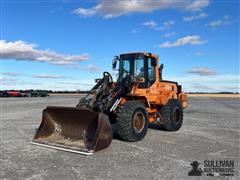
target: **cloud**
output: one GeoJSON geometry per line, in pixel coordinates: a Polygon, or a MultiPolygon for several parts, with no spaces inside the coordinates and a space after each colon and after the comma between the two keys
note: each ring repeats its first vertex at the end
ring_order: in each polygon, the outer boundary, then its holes
{"type": "Polygon", "coordinates": [[[224,15],[223,18],[225,20],[229,20],[231,17],[228,15],[224,15]]]}
{"type": "Polygon", "coordinates": [[[157,23],[155,21],[151,20],[143,23],[141,24],[144,26],[146,26],[150,28],[153,28],[157,26],[157,23]]]}
{"type": "Polygon", "coordinates": [[[186,17],[183,17],[183,21],[186,22],[188,22],[199,19],[203,19],[209,16],[208,14],[201,12],[203,13],[201,13],[197,15],[190,16],[186,17]]]}
{"type": "Polygon", "coordinates": [[[199,67],[197,68],[193,68],[188,71],[188,73],[190,73],[202,76],[211,76],[216,74],[217,73],[213,70],[209,68],[203,67],[199,67]]]}
{"type": "Polygon", "coordinates": [[[209,23],[209,26],[214,27],[220,26],[223,25],[223,21],[221,20],[216,20],[218,21],[213,21],[209,23]]]}
{"type": "Polygon", "coordinates": [[[199,11],[203,8],[207,7],[209,4],[209,0],[190,0],[186,1],[178,0],[156,0],[152,1],[146,0],[119,0],[121,1],[115,0],[110,1],[108,0],[100,0],[100,2],[98,2],[96,6],[89,8],[80,7],[74,10],[73,13],[84,17],[90,17],[96,15],[103,16],[101,17],[108,18],[112,18],[133,13],[147,13],[152,12],[156,10],[167,9],[177,9],[189,11],[199,11]]]}
{"type": "Polygon", "coordinates": [[[194,54],[197,56],[201,56],[205,53],[199,51],[194,54]]]}
{"type": "Polygon", "coordinates": [[[210,3],[209,0],[197,0],[193,2],[187,6],[186,7],[185,9],[189,11],[199,11],[204,8],[208,6],[209,6],[210,3]]]}
{"type": "Polygon", "coordinates": [[[2,75],[5,76],[9,76],[14,77],[23,75],[23,73],[9,72],[3,72],[2,75]]]}
{"type": "Polygon", "coordinates": [[[96,73],[100,72],[101,68],[95,65],[91,64],[86,65],[85,67],[81,67],[77,64],[73,65],[75,66],[70,66],[72,69],[77,70],[86,71],[94,73],[96,73]]]}
{"type": "Polygon", "coordinates": [[[82,79],[80,80],[76,80],[66,81],[62,81],[55,83],[62,86],[58,88],[60,89],[63,90],[89,90],[96,84],[94,79],[82,79]]]}
{"type": "Polygon", "coordinates": [[[0,77],[0,82],[16,82],[17,80],[18,79],[12,78],[10,78],[0,77]]]}
{"type": "Polygon", "coordinates": [[[0,77],[0,85],[4,86],[8,86],[9,84],[9,86],[16,85],[16,84],[18,80],[19,79],[13,78],[0,77]]]}
{"type": "Polygon", "coordinates": [[[170,33],[166,33],[162,36],[166,38],[174,36],[176,33],[174,32],[168,32],[170,33]]]}
{"type": "Polygon", "coordinates": [[[140,33],[140,30],[138,29],[134,29],[131,31],[133,34],[137,34],[140,33]]]}
{"type": "MultiPolygon", "coordinates": [[[[7,72],[3,72],[2,74],[3,76],[7,76],[7,78],[3,78],[6,79],[12,79],[8,77],[12,77],[24,76],[37,78],[46,79],[61,79],[70,78],[67,76],[56,75],[50,74],[32,74],[34,75],[23,73],[7,72]]],[[[16,80],[17,82],[17,79],[16,80]]]]}
{"type": "Polygon", "coordinates": [[[198,91],[210,91],[214,90],[214,87],[209,86],[204,84],[198,83],[192,83],[191,86],[192,88],[198,91]]]}
{"type": "Polygon", "coordinates": [[[20,80],[18,83],[18,85],[25,85],[23,86],[27,85],[31,85],[35,86],[42,85],[42,83],[38,82],[29,82],[24,80],[20,80]]]}
{"type": "Polygon", "coordinates": [[[39,87],[36,89],[41,89],[43,87],[43,83],[35,82],[31,82],[33,81],[29,82],[24,80],[12,79],[14,80],[9,79],[5,79],[5,80],[1,82],[1,78],[0,77],[0,81],[3,86],[3,89],[7,90],[8,89],[32,89],[37,86],[39,87]]]}
{"type": "Polygon", "coordinates": [[[159,30],[162,31],[166,29],[171,29],[172,27],[175,23],[175,21],[171,20],[165,21],[162,26],[158,26],[158,25],[155,21],[151,20],[143,23],[141,24],[148,27],[151,29],[153,29],[159,31],[159,30]]]}
{"type": "Polygon", "coordinates": [[[83,86],[88,86],[93,87],[94,85],[94,83],[78,82],[73,82],[75,81],[71,82],[59,82],[63,85],[67,85],[76,86],[80,86],[78,85],[83,86]]]}
{"type": "Polygon", "coordinates": [[[102,9],[103,5],[102,4],[98,4],[98,5],[92,8],[86,9],[88,8],[83,8],[81,7],[73,11],[73,13],[83,16],[88,17],[95,15],[97,12],[98,14],[98,11],[102,9]]]}
{"type": "Polygon", "coordinates": [[[157,46],[161,47],[159,48],[163,48],[176,47],[181,46],[189,44],[194,45],[199,45],[204,44],[208,41],[204,40],[202,40],[200,36],[194,35],[193,36],[189,35],[190,36],[186,36],[178,39],[174,42],[172,42],[172,43],[168,41],[169,42],[165,42],[157,46]]]}
{"type": "Polygon", "coordinates": [[[171,20],[164,22],[164,26],[167,27],[169,27],[173,25],[174,23],[175,25],[175,21],[171,20]]]}
{"type": "Polygon", "coordinates": [[[85,66],[87,67],[82,68],[83,70],[91,72],[100,72],[100,68],[98,66],[90,64],[90,65],[85,66]]]}
{"type": "MultiPolygon", "coordinates": [[[[12,89],[24,90],[25,89],[36,89],[55,90],[69,90],[73,91],[81,89],[82,90],[89,90],[94,86],[95,82],[94,78],[90,79],[71,79],[73,78],[65,79],[61,79],[62,77],[55,75],[45,75],[40,77],[48,77],[53,79],[50,81],[43,80],[37,79],[31,79],[31,81],[25,80],[27,79],[4,78],[0,77],[0,81],[3,90],[12,89]]],[[[29,77],[34,77],[34,75],[29,75],[29,77]]]]}
{"type": "Polygon", "coordinates": [[[42,85],[41,83],[37,82],[28,82],[24,80],[20,80],[16,78],[11,78],[16,76],[15,75],[17,76],[18,73],[15,74],[10,72],[8,73],[4,73],[2,74],[7,74],[11,77],[0,77],[0,83],[3,87],[5,89],[9,89],[11,88],[12,89],[14,85],[16,87],[13,89],[18,89],[19,86],[32,85],[42,85]]]}
{"type": "Polygon", "coordinates": [[[12,42],[8,42],[5,40],[0,40],[0,47],[1,51],[0,54],[3,59],[12,59],[26,61],[47,62],[51,64],[62,65],[66,65],[73,64],[80,61],[84,61],[90,59],[89,54],[75,55],[66,55],[57,53],[53,51],[47,50],[38,50],[36,44],[31,44],[21,40],[12,42]]]}
{"type": "Polygon", "coordinates": [[[211,27],[212,28],[216,28],[221,26],[225,26],[230,24],[234,21],[231,21],[231,17],[229,15],[225,15],[224,17],[223,15],[223,18],[218,20],[212,21],[205,25],[211,27]]]}
{"type": "Polygon", "coordinates": [[[55,75],[47,74],[36,74],[32,76],[36,78],[49,79],[56,79],[69,78],[66,76],[55,75]]]}

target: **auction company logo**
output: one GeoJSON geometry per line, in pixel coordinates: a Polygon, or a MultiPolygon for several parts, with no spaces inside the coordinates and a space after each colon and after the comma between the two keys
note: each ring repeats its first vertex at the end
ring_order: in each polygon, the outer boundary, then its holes
{"type": "Polygon", "coordinates": [[[206,160],[203,162],[203,166],[201,166],[200,167],[201,163],[197,161],[193,161],[190,165],[192,166],[192,169],[188,172],[188,176],[203,176],[201,175],[210,176],[234,176],[234,160],[206,160]]]}

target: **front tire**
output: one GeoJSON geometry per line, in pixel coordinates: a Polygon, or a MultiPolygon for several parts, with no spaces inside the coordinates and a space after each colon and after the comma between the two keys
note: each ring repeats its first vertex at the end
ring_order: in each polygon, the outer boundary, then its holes
{"type": "Polygon", "coordinates": [[[183,111],[181,103],[179,100],[177,100],[173,99],[169,101],[167,105],[163,106],[160,110],[160,113],[162,117],[163,122],[163,126],[166,130],[171,131],[176,131],[180,129],[182,125],[183,119],[183,111]]]}
{"type": "Polygon", "coordinates": [[[142,140],[145,136],[147,132],[148,128],[148,116],[146,108],[144,104],[138,101],[133,101],[133,100],[125,103],[121,108],[117,114],[116,122],[117,130],[118,134],[123,140],[132,142],[142,140]]]}

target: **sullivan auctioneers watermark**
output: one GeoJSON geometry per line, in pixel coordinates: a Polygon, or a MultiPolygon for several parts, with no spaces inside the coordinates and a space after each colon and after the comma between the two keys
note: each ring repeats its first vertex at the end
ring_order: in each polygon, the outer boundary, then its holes
{"type": "Polygon", "coordinates": [[[188,176],[203,176],[201,175],[210,176],[234,176],[234,160],[205,160],[202,165],[201,163],[197,161],[193,161],[190,165],[192,166],[192,170],[191,170],[188,172],[188,176]]]}

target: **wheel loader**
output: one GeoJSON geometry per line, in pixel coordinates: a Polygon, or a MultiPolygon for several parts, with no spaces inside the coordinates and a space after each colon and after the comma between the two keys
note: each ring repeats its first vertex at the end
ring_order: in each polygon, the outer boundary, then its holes
{"type": "Polygon", "coordinates": [[[162,75],[163,63],[158,67],[158,55],[142,52],[138,53],[128,53],[115,56],[112,63],[113,70],[117,71],[117,79],[115,83],[110,73],[104,71],[102,79],[96,79],[96,83],[86,96],[81,99],[78,104],[74,107],[49,106],[43,110],[42,121],[34,137],[32,143],[41,146],[83,154],[90,155],[97,151],[108,147],[111,143],[113,135],[112,126],[116,127],[116,133],[122,140],[131,142],[138,141],[144,138],[148,130],[149,124],[161,125],[165,130],[172,131],[178,131],[182,125],[183,119],[183,111],[187,106],[187,96],[182,91],[182,87],[176,82],[163,80],[162,75]]]}

